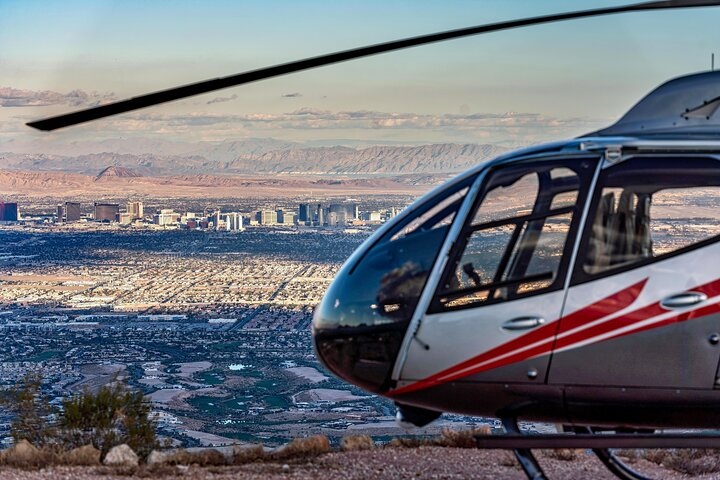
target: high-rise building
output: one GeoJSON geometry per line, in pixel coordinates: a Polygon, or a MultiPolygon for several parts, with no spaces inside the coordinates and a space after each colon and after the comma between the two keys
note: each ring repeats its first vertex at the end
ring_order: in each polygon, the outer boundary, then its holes
{"type": "Polygon", "coordinates": [[[309,204],[300,204],[298,212],[298,222],[302,224],[306,224],[312,222],[312,217],[311,208],[309,204]]]}
{"type": "Polygon", "coordinates": [[[225,226],[227,231],[238,231],[243,230],[243,218],[241,214],[236,212],[226,214],[225,222],[225,226]]]}
{"type": "Polygon", "coordinates": [[[64,209],[62,204],[58,204],[57,206],[56,215],[56,223],[62,223],[64,220],[64,209]]]}
{"type": "Polygon", "coordinates": [[[213,216],[214,220],[214,227],[216,231],[221,229],[220,228],[221,217],[221,213],[220,209],[219,209],[215,211],[213,216]]]}
{"type": "Polygon", "coordinates": [[[67,222],[79,221],[81,217],[81,207],[80,203],[74,202],[66,202],[64,206],[64,217],[67,222]]]}
{"type": "Polygon", "coordinates": [[[5,222],[14,221],[18,221],[19,217],[18,203],[0,202],[0,221],[7,221],[5,222]]]}
{"type": "Polygon", "coordinates": [[[325,217],[325,210],[322,205],[323,204],[317,204],[316,217],[318,226],[324,226],[326,222],[325,217]]]}
{"type": "Polygon", "coordinates": [[[94,205],[94,220],[101,222],[114,222],[118,221],[119,217],[120,209],[119,204],[113,204],[99,203],[95,202],[94,205]]]}
{"type": "Polygon", "coordinates": [[[259,213],[259,223],[262,225],[273,225],[277,223],[278,217],[277,212],[273,210],[261,210],[259,213]]]}
{"type": "Polygon", "coordinates": [[[144,207],[143,202],[136,201],[134,202],[128,202],[127,207],[127,213],[130,214],[132,219],[140,219],[144,218],[144,207]]]}
{"type": "Polygon", "coordinates": [[[280,219],[280,213],[278,213],[278,222],[284,225],[293,225],[295,224],[296,216],[294,212],[286,211],[282,211],[282,219],[280,219]]]}
{"type": "Polygon", "coordinates": [[[348,209],[346,205],[338,204],[331,204],[329,207],[329,212],[327,221],[328,225],[336,226],[339,225],[346,225],[348,217],[348,209]]]}
{"type": "Polygon", "coordinates": [[[158,213],[153,216],[153,221],[155,224],[164,226],[171,225],[176,225],[180,220],[180,214],[175,212],[171,209],[163,209],[158,213]]]}

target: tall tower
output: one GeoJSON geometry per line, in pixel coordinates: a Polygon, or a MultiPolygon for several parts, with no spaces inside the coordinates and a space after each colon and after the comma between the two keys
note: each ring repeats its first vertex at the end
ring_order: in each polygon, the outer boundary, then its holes
{"type": "Polygon", "coordinates": [[[135,202],[128,202],[127,207],[127,213],[130,214],[133,219],[140,219],[144,218],[144,206],[142,202],[137,201],[135,202]]]}
{"type": "Polygon", "coordinates": [[[81,217],[81,208],[80,203],[74,202],[66,202],[64,206],[64,213],[65,221],[70,222],[79,221],[81,217]]]}

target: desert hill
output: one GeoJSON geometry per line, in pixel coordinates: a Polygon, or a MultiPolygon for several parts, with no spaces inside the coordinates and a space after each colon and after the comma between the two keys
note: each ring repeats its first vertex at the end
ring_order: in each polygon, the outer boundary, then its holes
{"type": "Polygon", "coordinates": [[[104,169],[97,175],[96,180],[111,180],[114,178],[132,178],[141,177],[142,175],[128,168],[113,165],[108,167],[104,169]]]}

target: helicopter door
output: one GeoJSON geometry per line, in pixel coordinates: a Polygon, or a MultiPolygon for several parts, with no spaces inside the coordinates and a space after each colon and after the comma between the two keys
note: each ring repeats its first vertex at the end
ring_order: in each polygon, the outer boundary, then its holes
{"type": "Polygon", "coordinates": [[[601,171],[587,218],[556,342],[549,382],[557,384],[689,388],[713,388],[720,352],[720,224],[720,161],[715,158],[688,156],[682,158],[664,157],[636,157],[608,167],[601,171]]]}
{"type": "Polygon", "coordinates": [[[583,201],[587,197],[590,180],[596,168],[597,157],[528,162],[497,168],[489,172],[451,252],[430,306],[408,348],[405,362],[401,372],[398,392],[449,382],[531,382],[544,383],[555,330],[554,322],[559,318],[563,298],[568,256],[572,246],[583,201]]]}

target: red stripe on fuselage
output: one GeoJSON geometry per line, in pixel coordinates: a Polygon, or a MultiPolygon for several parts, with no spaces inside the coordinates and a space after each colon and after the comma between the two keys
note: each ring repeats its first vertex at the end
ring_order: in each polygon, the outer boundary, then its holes
{"type": "Polygon", "coordinates": [[[553,341],[558,331],[565,332],[582,325],[599,319],[621,310],[631,305],[637,298],[645,286],[647,279],[645,279],[623,290],[598,301],[559,320],[543,326],[454,366],[412,384],[394,390],[388,393],[389,396],[415,391],[435,385],[503,366],[551,352],[553,348],[553,341]],[[489,363],[484,363],[539,342],[543,342],[536,346],[489,363]]]}

